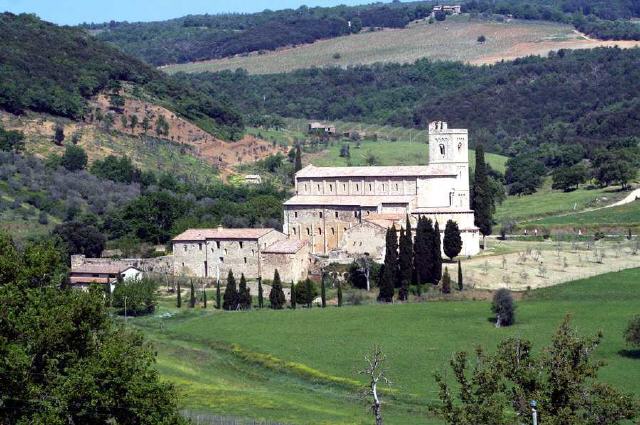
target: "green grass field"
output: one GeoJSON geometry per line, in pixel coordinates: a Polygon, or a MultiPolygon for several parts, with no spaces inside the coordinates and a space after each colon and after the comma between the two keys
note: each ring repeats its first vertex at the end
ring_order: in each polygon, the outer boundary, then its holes
{"type": "Polygon", "coordinates": [[[577,225],[587,227],[614,226],[640,227],[640,202],[636,201],[629,204],[620,206],[573,214],[548,217],[534,222],[548,226],[577,225]]]}
{"type": "Polygon", "coordinates": [[[391,393],[386,395],[385,417],[390,424],[441,423],[427,414],[425,405],[435,400],[437,393],[432,373],[445,370],[452,353],[462,350],[472,350],[479,344],[491,349],[506,336],[521,336],[532,340],[538,350],[548,343],[554,330],[566,314],[572,314],[574,325],[581,334],[593,334],[600,330],[604,332],[603,342],[595,356],[607,362],[599,377],[621,389],[640,395],[640,359],[624,356],[625,345],[621,335],[630,317],[640,311],[640,269],[632,269],[536,291],[518,303],[516,326],[497,330],[489,321],[489,301],[458,301],[400,305],[372,305],[308,310],[262,311],[223,313],[200,309],[180,312],[172,318],[162,319],[157,315],[175,310],[167,301],[154,317],[133,319],[129,323],[142,329],[159,351],[158,368],[165,378],[176,383],[182,392],[185,409],[225,416],[260,418],[285,423],[308,424],[364,424],[372,422],[368,412],[355,394],[363,379],[353,372],[362,366],[362,355],[375,343],[380,344],[388,356],[389,375],[394,382],[391,393]]]}
{"type": "MultiPolygon", "coordinates": [[[[403,141],[394,142],[376,141],[363,141],[360,148],[356,148],[356,143],[350,142],[350,158],[343,158],[339,156],[342,142],[336,142],[326,150],[317,154],[309,155],[305,160],[317,166],[358,166],[367,165],[367,158],[372,155],[376,157],[376,165],[426,165],[428,161],[428,145],[423,141],[403,141]]],[[[487,162],[497,170],[504,172],[507,158],[500,155],[487,153],[485,157],[487,162]]],[[[472,149],[469,153],[470,166],[475,167],[475,154],[472,149]]]]}
{"type": "Polygon", "coordinates": [[[563,47],[580,48],[581,44],[591,44],[586,40],[579,40],[571,26],[547,22],[517,21],[502,23],[480,19],[471,19],[467,16],[449,17],[446,21],[429,24],[425,21],[416,22],[403,29],[390,29],[372,32],[366,31],[353,35],[318,41],[314,43],[261,54],[257,53],[216,60],[166,66],[161,68],[167,72],[197,72],[244,68],[250,72],[259,74],[285,72],[301,68],[333,66],[345,66],[383,62],[408,63],[424,57],[440,60],[451,60],[473,62],[495,62],[502,58],[509,59],[530,54],[545,54],[551,49],[556,50],[563,47]],[[481,44],[476,41],[480,35],[485,35],[487,41],[481,44]]]}

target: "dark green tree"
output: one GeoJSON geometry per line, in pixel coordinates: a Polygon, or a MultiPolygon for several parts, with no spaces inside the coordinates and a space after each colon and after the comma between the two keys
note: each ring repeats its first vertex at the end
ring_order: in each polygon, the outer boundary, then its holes
{"type": "Polygon", "coordinates": [[[624,334],[625,341],[630,345],[634,347],[640,347],[640,315],[639,315],[632,318],[629,322],[624,334]]]}
{"type": "Polygon", "coordinates": [[[302,158],[301,145],[297,143],[296,147],[295,156],[295,160],[294,171],[296,172],[302,169],[302,158]]]}
{"type": "Polygon", "coordinates": [[[258,305],[260,309],[264,308],[264,297],[262,283],[262,278],[260,277],[258,277],[258,305]]]}
{"type": "Polygon", "coordinates": [[[54,140],[57,145],[61,145],[65,138],[64,129],[63,125],[58,124],[55,126],[54,135],[54,140]]]}
{"type": "Polygon", "coordinates": [[[77,171],[85,169],[88,159],[87,155],[83,148],[79,146],[73,145],[67,145],[64,153],[61,159],[61,165],[66,169],[70,171],[77,171]]]}
{"type": "Polygon", "coordinates": [[[191,308],[195,308],[196,302],[195,289],[194,285],[193,280],[191,280],[190,285],[190,292],[189,307],[191,308]]]}
{"type": "Polygon", "coordinates": [[[296,286],[294,282],[292,280],[291,285],[291,294],[290,298],[291,308],[295,310],[297,306],[296,293],[296,286]]]}
{"type": "Polygon", "coordinates": [[[496,327],[510,326],[514,324],[515,320],[515,311],[516,307],[511,292],[505,288],[501,288],[494,295],[491,307],[492,312],[496,315],[496,327]]]}
{"type": "Polygon", "coordinates": [[[452,220],[448,220],[446,224],[443,241],[443,249],[446,256],[452,260],[461,252],[462,246],[462,241],[459,228],[457,222],[452,220]]]}
{"type": "Polygon", "coordinates": [[[112,295],[112,306],[117,309],[118,314],[130,316],[139,316],[154,313],[157,303],[157,294],[158,282],[152,279],[146,277],[141,279],[118,281],[112,295]]]}
{"type": "Polygon", "coordinates": [[[399,274],[398,265],[398,247],[397,234],[393,225],[387,230],[386,237],[386,244],[384,264],[378,285],[379,289],[378,302],[393,302],[394,290],[399,274]]]}
{"type": "Polygon", "coordinates": [[[340,283],[338,283],[337,292],[337,303],[338,307],[341,307],[343,303],[343,299],[342,284],[340,283]]]}
{"type": "Polygon", "coordinates": [[[149,118],[146,116],[145,116],[142,121],[141,125],[143,129],[143,132],[146,134],[149,129],[151,128],[151,124],[149,118]]]}
{"type": "Polygon", "coordinates": [[[475,172],[472,190],[473,196],[471,204],[474,211],[474,223],[479,228],[480,232],[483,236],[483,247],[484,245],[484,237],[491,234],[492,226],[492,216],[493,204],[491,188],[489,182],[485,161],[483,144],[479,144],[476,148],[475,157],[475,172]]]}
{"type": "Polygon", "coordinates": [[[445,267],[441,282],[442,282],[442,287],[441,289],[443,294],[449,294],[451,291],[451,279],[447,267],[445,267]]]}
{"type": "Polygon", "coordinates": [[[239,300],[239,305],[241,309],[246,310],[251,309],[251,298],[250,289],[247,285],[246,278],[242,272],[239,285],[239,295],[238,293],[239,300]]]}
{"type": "Polygon", "coordinates": [[[458,288],[461,292],[463,289],[463,276],[462,271],[461,262],[462,261],[458,260],[458,278],[457,285],[458,283],[458,288]]]}
{"type": "Polygon", "coordinates": [[[23,151],[24,147],[24,133],[17,131],[6,131],[0,125],[0,151],[10,152],[14,152],[19,153],[23,151]]]}
{"type": "Polygon", "coordinates": [[[441,281],[442,275],[442,258],[441,235],[439,229],[439,225],[436,220],[434,227],[433,238],[433,245],[432,252],[433,256],[432,267],[432,283],[436,284],[441,281]]]}
{"type": "Polygon", "coordinates": [[[205,309],[207,308],[207,293],[206,289],[207,288],[203,289],[203,304],[202,308],[205,309]]]}
{"type": "Polygon", "coordinates": [[[407,286],[412,282],[413,270],[413,240],[411,224],[408,215],[406,218],[406,226],[403,232],[402,228],[401,230],[399,244],[399,267],[401,286],[407,286]]]}
{"type": "Polygon", "coordinates": [[[310,308],[312,307],[313,301],[318,295],[318,290],[315,284],[311,279],[308,278],[301,282],[296,285],[296,301],[301,304],[303,304],[310,308]]]}
{"type": "Polygon", "coordinates": [[[227,278],[226,286],[223,297],[223,309],[228,311],[237,309],[238,305],[239,298],[235,279],[232,270],[229,270],[227,278]]]}
{"type": "Polygon", "coordinates": [[[219,278],[216,282],[216,304],[215,308],[219,310],[222,308],[221,291],[220,285],[220,281],[219,278]]]}
{"type": "Polygon", "coordinates": [[[176,292],[177,292],[176,306],[177,308],[181,308],[182,304],[181,295],[181,289],[180,280],[178,280],[177,283],[177,288],[176,292]]]}
{"type": "Polygon", "coordinates": [[[100,257],[106,245],[106,238],[96,227],[78,222],[68,222],[56,226],[52,232],[53,235],[59,237],[66,245],[68,254],[72,255],[81,254],[91,258],[100,257]]]}
{"type": "Polygon", "coordinates": [[[325,308],[326,306],[326,287],[325,289],[326,282],[325,284],[326,277],[326,273],[323,273],[321,279],[321,304],[322,308],[325,308]]]}
{"type": "Polygon", "coordinates": [[[274,275],[272,286],[269,296],[270,304],[270,309],[283,309],[286,303],[286,299],[284,294],[280,277],[278,270],[276,268],[274,275]]]}

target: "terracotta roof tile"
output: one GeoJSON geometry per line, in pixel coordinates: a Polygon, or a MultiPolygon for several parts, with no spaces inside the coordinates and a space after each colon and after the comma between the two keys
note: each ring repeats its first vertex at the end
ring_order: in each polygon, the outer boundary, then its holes
{"type": "Polygon", "coordinates": [[[377,206],[381,204],[408,204],[416,197],[411,195],[365,195],[361,196],[339,195],[297,195],[284,202],[284,205],[322,205],[345,206],[377,206]]]}
{"type": "Polygon", "coordinates": [[[173,241],[203,241],[207,239],[236,239],[251,240],[258,239],[275,230],[271,228],[236,228],[232,229],[218,228],[211,228],[207,229],[189,229],[174,238],[173,241]]]}
{"type": "Polygon", "coordinates": [[[124,263],[97,264],[96,264],[85,263],[71,268],[71,274],[81,273],[84,274],[116,274],[121,273],[126,270],[132,267],[130,264],[124,263]]]}
{"type": "Polygon", "coordinates": [[[300,251],[307,243],[306,241],[289,239],[277,241],[273,244],[262,250],[263,253],[290,254],[296,253],[300,251]]]}

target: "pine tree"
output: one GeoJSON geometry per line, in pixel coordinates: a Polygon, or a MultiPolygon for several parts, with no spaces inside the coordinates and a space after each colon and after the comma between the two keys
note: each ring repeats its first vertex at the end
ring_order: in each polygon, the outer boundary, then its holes
{"type": "Polygon", "coordinates": [[[324,273],[322,274],[321,283],[321,304],[322,308],[325,308],[326,306],[326,289],[325,287],[326,273],[324,273]]]}
{"type": "Polygon", "coordinates": [[[177,286],[177,297],[176,306],[177,308],[181,308],[182,304],[181,297],[181,289],[180,282],[178,279],[177,286]]]}
{"type": "Polygon", "coordinates": [[[413,239],[411,225],[408,215],[406,218],[406,227],[403,232],[401,228],[399,247],[399,266],[401,285],[403,286],[407,286],[412,282],[414,273],[413,272],[413,239]]]}
{"type": "Polygon", "coordinates": [[[448,220],[446,224],[443,242],[444,254],[452,260],[461,252],[462,246],[462,241],[459,228],[457,223],[452,220],[448,220]]]}
{"type": "Polygon", "coordinates": [[[385,258],[380,280],[379,283],[379,290],[378,301],[385,302],[392,302],[394,294],[395,283],[398,279],[398,269],[397,236],[394,225],[386,231],[386,245],[385,258]]]}
{"type": "Polygon", "coordinates": [[[238,294],[239,305],[241,309],[246,310],[251,309],[251,299],[250,290],[247,285],[246,278],[242,272],[240,280],[238,294]]]}
{"type": "Polygon", "coordinates": [[[441,237],[439,229],[439,225],[436,220],[434,227],[433,238],[433,248],[432,255],[433,253],[432,270],[432,283],[436,284],[441,281],[442,275],[442,256],[441,237]]]}
{"type": "Polygon", "coordinates": [[[458,264],[458,288],[461,292],[463,289],[463,278],[461,265],[461,261],[459,259],[458,264]]]}
{"type": "Polygon", "coordinates": [[[258,277],[258,304],[259,308],[264,308],[264,299],[263,288],[261,282],[261,277],[258,277]]]}
{"type": "Polygon", "coordinates": [[[195,291],[194,285],[193,281],[191,281],[190,286],[190,295],[189,306],[190,308],[194,308],[196,304],[195,291]]]}
{"type": "Polygon", "coordinates": [[[206,289],[204,289],[203,292],[203,309],[206,309],[207,307],[207,296],[206,289]]]}
{"type": "Polygon", "coordinates": [[[286,302],[286,299],[283,291],[279,273],[277,268],[274,273],[274,278],[272,283],[272,287],[269,295],[270,305],[271,309],[283,309],[286,302]]]}
{"type": "Polygon", "coordinates": [[[337,299],[338,307],[341,307],[343,302],[342,284],[338,283],[337,292],[337,299]]]}
{"type": "Polygon", "coordinates": [[[239,298],[235,280],[232,270],[229,270],[225,291],[223,297],[223,310],[236,310],[238,306],[238,298],[239,298]]]}
{"type": "Polygon", "coordinates": [[[221,301],[221,295],[220,280],[218,279],[216,283],[216,306],[215,308],[219,310],[220,309],[222,308],[221,301]]]}
{"type": "Polygon", "coordinates": [[[294,282],[292,280],[291,285],[291,294],[290,298],[291,308],[295,310],[297,305],[296,304],[296,286],[294,282]]]}
{"type": "Polygon", "coordinates": [[[442,293],[443,293],[447,294],[451,292],[451,279],[447,267],[445,267],[444,273],[442,277],[442,293]]]}
{"type": "Polygon", "coordinates": [[[295,172],[296,172],[302,169],[302,155],[300,143],[296,145],[295,160],[295,166],[294,168],[295,172]]]}
{"type": "Polygon", "coordinates": [[[473,185],[472,209],[474,210],[474,223],[479,228],[480,232],[483,236],[483,247],[484,245],[484,237],[491,234],[492,220],[492,207],[493,205],[492,194],[489,182],[484,156],[484,150],[481,144],[476,147],[476,156],[475,173],[473,185]]]}

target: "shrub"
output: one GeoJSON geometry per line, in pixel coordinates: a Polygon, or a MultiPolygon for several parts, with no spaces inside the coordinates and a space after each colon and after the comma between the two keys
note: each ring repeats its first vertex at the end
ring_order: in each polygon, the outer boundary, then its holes
{"type": "Polygon", "coordinates": [[[491,310],[496,316],[496,327],[509,326],[515,322],[515,311],[516,307],[513,300],[511,293],[508,289],[502,288],[494,294],[491,310]]]}
{"type": "Polygon", "coordinates": [[[630,345],[636,347],[640,347],[640,315],[639,315],[632,318],[629,322],[624,334],[625,341],[630,345]]]}
{"type": "Polygon", "coordinates": [[[125,314],[125,297],[126,299],[126,315],[137,316],[153,313],[157,304],[157,297],[156,292],[158,284],[155,280],[148,278],[130,279],[123,281],[117,283],[113,293],[113,305],[121,316],[125,314]]]}
{"type": "Polygon", "coordinates": [[[483,43],[486,42],[486,37],[484,35],[480,35],[477,39],[478,44],[479,43],[483,43]]]}
{"type": "Polygon", "coordinates": [[[61,160],[61,165],[65,168],[70,171],[77,171],[82,170],[86,167],[87,163],[87,155],[85,151],[80,146],[72,145],[68,145],[66,148],[61,160]]]}
{"type": "Polygon", "coordinates": [[[296,302],[300,304],[304,304],[310,307],[313,301],[318,295],[318,289],[314,282],[307,278],[306,280],[295,285],[296,297],[296,302]]]}

